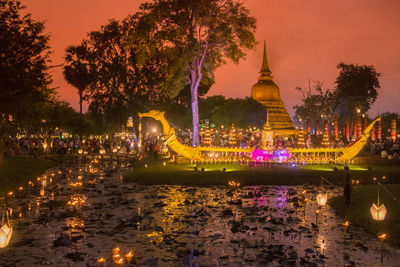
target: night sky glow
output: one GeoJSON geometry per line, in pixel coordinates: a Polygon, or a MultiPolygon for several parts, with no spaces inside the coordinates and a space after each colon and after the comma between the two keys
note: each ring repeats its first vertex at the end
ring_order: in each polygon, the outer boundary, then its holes
{"type": "MultiPolygon", "coordinates": [[[[275,1],[271,0],[249,0],[244,2],[258,21],[256,36],[259,44],[255,50],[249,52],[246,60],[237,65],[230,63],[216,71],[216,83],[210,90],[210,95],[221,94],[230,97],[240,97],[249,96],[251,87],[257,80],[262,58],[262,41],[266,39],[269,62],[275,81],[279,85],[282,98],[288,111],[293,115],[293,105],[301,103],[301,95],[294,90],[298,86],[303,87],[308,85],[308,81],[322,80],[327,87],[332,88],[337,72],[336,65],[340,61],[347,63],[370,64],[375,65],[377,71],[382,73],[380,96],[370,112],[371,116],[384,111],[400,112],[398,103],[400,82],[400,36],[398,32],[400,25],[400,1],[394,0],[381,1],[377,0],[338,0],[334,1],[302,0],[275,1]]],[[[34,19],[46,21],[47,32],[51,34],[50,44],[54,52],[52,56],[53,65],[62,64],[65,48],[69,45],[78,44],[90,31],[95,30],[112,18],[121,19],[135,12],[143,0],[67,0],[21,0],[27,7],[27,11],[32,14],[34,19]]],[[[53,87],[57,87],[61,98],[71,103],[74,108],[78,109],[78,96],[76,90],[64,81],[61,68],[54,68],[52,72],[53,78],[53,87]]]]}

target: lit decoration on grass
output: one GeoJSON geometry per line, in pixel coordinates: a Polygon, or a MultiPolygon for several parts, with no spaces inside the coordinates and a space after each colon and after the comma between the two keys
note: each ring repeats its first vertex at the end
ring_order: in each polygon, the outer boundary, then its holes
{"type": "Polygon", "coordinates": [[[346,140],[350,140],[350,123],[348,118],[346,118],[345,123],[345,132],[346,140]]]}
{"type": "Polygon", "coordinates": [[[299,136],[297,142],[297,147],[299,148],[303,148],[305,145],[304,131],[302,125],[301,128],[299,131],[299,136]]]}
{"type": "Polygon", "coordinates": [[[203,142],[204,145],[209,146],[211,143],[211,138],[209,124],[209,120],[206,120],[205,127],[205,131],[204,135],[203,142]]]}
{"type": "Polygon", "coordinates": [[[373,219],[379,221],[384,220],[387,212],[386,208],[383,204],[379,206],[374,203],[373,203],[370,209],[371,214],[373,219]]]}
{"type": "Polygon", "coordinates": [[[13,231],[12,225],[11,224],[9,220],[9,211],[7,210],[5,211],[3,210],[2,222],[0,230],[0,248],[4,248],[8,246],[9,242],[10,242],[13,231]]]}
{"type": "Polygon", "coordinates": [[[78,154],[81,155],[83,154],[83,150],[82,149],[78,149],[78,154]]]}
{"type": "Polygon", "coordinates": [[[380,185],[378,181],[377,185],[378,185],[377,204],[373,203],[370,209],[370,212],[374,220],[380,221],[384,220],[387,212],[386,208],[383,203],[380,206],[380,198],[379,189],[380,185]]]}
{"type": "Polygon", "coordinates": [[[338,140],[339,138],[338,122],[338,114],[335,114],[334,117],[334,132],[335,140],[338,140]]]}
{"type": "Polygon", "coordinates": [[[391,125],[391,138],[394,143],[396,140],[396,118],[392,118],[391,125]]]}
{"type": "Polygon", "coordinates": [[[163,166],[166,166],[166,162],[163,162],[163,166]]]}
{"type": "Polygon", "coordinates": [[[323,137],[322,144],[324,147],[328,147],[330,146],[329,137],[329,127],[328,122],[329,121],[325,120],[324,125],[324,132],[323,137]]]}
{"type": "Polygon", "coordinates": [[[230,146],[236,146],[237,142],[237,139],[236,130],[234,126],[234,125],[233,123],[229,133],[229,142],[228,142],[230,146]]]}
{"type": "Polygon", "coordinates": [[[382,132],[381,125],[381,121],[379,120],[378,124],[377,137],[380,141],[382,136],[381,133],[382,132]]]}
{"type": "Polygon", "coordinates": [[[290,155],[287,149],[277,150],[263,150],[256,148],[252,153],[252,159],[256,162],[267,162],[272,160],[276,160],[279,162],[286,162],[290,157],[290,155]]]}
{"type": "Polygon", "coordinates": [[[99,154],[104,155],[106,151],[104,150],[106,149],[100,149],[99,152],[99,154]]]}

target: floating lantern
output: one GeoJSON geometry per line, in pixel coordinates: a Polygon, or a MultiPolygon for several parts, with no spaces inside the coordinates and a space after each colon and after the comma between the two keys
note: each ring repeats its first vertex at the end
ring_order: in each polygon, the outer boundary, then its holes
{"type": "Polygon", "coordinates": [[[121,248],[117,247],[112,250],[114,255],[118,255],[120,251],[120,249],[121,248]]]}
{"type": "Polygon", "coordinates": [[[79,155],[83,154],[83,150],[82,149],[78,149],[78,154],[81,154],[79,155]]]}
{"type": "Polygon", "coordinates": [[[133,257],[133,252],[131,251],[129,251],[125,256],[128,263],[130,263],[133,257]]]}
{"type": "Polygon", "coordinates": [[[112,257],[114,262],[118,264],[122,264],[124,263],[124,259],[118,254],[114,254],[112,257]]]}
{"type": "Polygon", "coordinates": [[[325,206],[327,202],[328,196],[326,193],[319,193],[316,198],[317,200],[318,205],[323,206],[325,206]]]}
{"type": "Polygon", "coordinates": [[[384,220],[387,212],[386,208],[383,204],[379,206],[378,206],[374,203],[373,203],[370,209],[371,214],[373,219],[379,221],[384,220]]]}
{"type": "Polygon", "coordinates": [[[0,229],[0,248],[4,248],[8,246],[9,242],[10,242],[13,231],[13,229],[10,222],[9,223],[8,209],[5,213],[7,214],[4,217],[4,212],[3,210],[2,225],[0,229]],[[5,217],[7,218],[4,218],[5,217]]]}
{"type": "Polygon", "coordinates": [[[166,162],[163,162],[163,166],[166,166],[166,162]]]}
{"type": "Polygon", "coordinates": [[[383,235],[379,235],[378,238],[382,241],[384,241],[386,239],[387,235],[388,234],[381,234],[383,235]]]}
{"type": "Polygon", "coordinates": [[[103,266],[101,267],[106,266],[106,259],[103,257],[102,257],[97,260],[98,266],[103,266]]]}

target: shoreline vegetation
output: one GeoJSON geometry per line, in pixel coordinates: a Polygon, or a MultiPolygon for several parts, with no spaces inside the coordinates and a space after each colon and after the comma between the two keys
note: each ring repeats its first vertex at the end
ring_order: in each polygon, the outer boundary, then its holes
{"type": "MultiPolygon", "coordinates": [[[[381,190],[380,193],[380,204],[384,204],[387,210],[386,218],[382,221],[374,221],[370,213],[370,209],[373,203],[377,204],[377,185],[369,185],[359,186],[352,190],[352,202],[349,208],[346,207],[344,197],[340,196],[333,197],[327,202],[333,209],[337,211],[339,216],[346,220],[350,221],[351,225],[359,226],[362,228],[374,238],[378,239],[377,235],[387,234],[387,241],[389,244],[398,248],[400,247],[400,203],[399,199],[395,200],[390,197],[388,193],[381,190]]],[[[400,184],[383,184],[394,196],[400,196],[400,184]]]]}
{"type": "Polygon", "coordinates": [[[43,174],[46,170],[57,165],[57,162],[52,161],[47,159],[40,158],[20,157],[8,157],[3,159],[2,163],[0,165],[0,195],[4,196],[6,194],[10,191],[15,191],[21,186],[25,186],[28,181],[34,179],[39,176],[43,174]]]}

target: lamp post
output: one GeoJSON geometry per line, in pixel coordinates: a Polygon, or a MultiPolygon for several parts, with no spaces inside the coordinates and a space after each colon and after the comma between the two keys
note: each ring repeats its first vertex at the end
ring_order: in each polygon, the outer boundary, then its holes
{"type": "Polygon", "coordinates": [[[347,230],[350,225],[349,221],[345,221],[343,224],[344,230],[343,243],[345,243],[346,236],[347,230]]]}
{"type": "Polygon", "coordinates": [[[383,263],[383,243],[387,237],[387,234],[382,234],[377,237],[379,238],[381,245],[381,263],[383,263]]]}
{"type": "Polygon", "coordinates": [[[315,213],[316,218],[315,216],[316,222],[315,220],[316,224],[315,222],[316,226],[318,226],[318,216],[320,212],[320,209],[317,209],[314,211],[315,213]]]}

